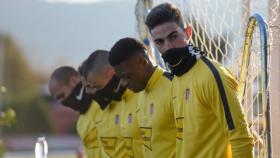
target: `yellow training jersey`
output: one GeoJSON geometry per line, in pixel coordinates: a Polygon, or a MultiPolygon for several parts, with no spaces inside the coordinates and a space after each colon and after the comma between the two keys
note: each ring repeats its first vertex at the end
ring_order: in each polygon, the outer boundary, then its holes
{"type": "Polygon", "coordinates": [[[174,119],[173,108],[171,104],[171,84],[172,76],[168,73],[164,73],[162,69],[156,68],[148,82],[146,87],[144,91],[140,92],[138,98],[138,103],[137,116],[140,128],[143,141],[143,150],[145,158],[164,158],[175,157],[176,130],[175,122],[174,119]]]}
{"type": "Polygon", "coordinates": [[[140,133],[140,129],[138,125],[136,114],[137,102],[137,94],[134,93],[127,89],[122,98],[122,102],[123,102],[122,106],[121,121],[121,134],[125,141],[125,145],[128,152],[128,157],[131,158],[143,158],[142,143],[143,145],[140,133]]]}
{"type": "Polygon", "coordinates": [[[97,132],[96,128],[95,119],[96,115],[101,111],[97,102],[93,101],[90,106],[88,110],[85,114],[81,114],[78,119],[77,124],[77,131],[82,141],[86,151],[87,158],[100,158],[100,144],[97,138],[97,132]]]}
{"type": "Polygon", "coordinates": [[[175,115],[177,126],[177,157],[184,158],[228,158],[232,157],[237,158],[252,158],[253,140],[249,130],[241,104],[238,97],[237,84],[230,72],[219,64],[202,56],[189,71],[182,76],[174,78],[173,83],[173,102],[175,106],[175,115]]]}
{"type": "Polygon", "coordinates": [[[120,127],[122,103],[121,101],[112,101],[97,117],[96,121],[96,125],[99,139],[102,146],[101,151],[101,157],[104,158],[126,158],[127,156],[127,151],[125,147],[125,143],[121,135],[120,127]]]}

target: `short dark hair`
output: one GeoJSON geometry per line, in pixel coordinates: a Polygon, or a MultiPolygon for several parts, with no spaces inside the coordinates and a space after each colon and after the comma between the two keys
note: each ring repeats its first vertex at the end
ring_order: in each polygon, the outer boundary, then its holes
{"type": "Polygon", "coordinates": [[[126,37],[126,38],[121,39],[114,44],[110,51],[109,58],[109,63],[113,66],[115,66],[121,63],[126,60],[134,54],[141,52],[145,54],[145,52],[146,48],[142,42],[133,38],[126,37]]]}
{"type": "Polygon", "coordinates": [[[150,31],[157,26],[164,23],[169,22],[174,22],[179,26],[183,28],[185,27],[185,25],[183,17],[179,9],[174,5],[170,3],[164,3],[158,5],[151,10],[147,16],[145,22],[150,31]]]}
{"type": "Polygon", "coordinates": [[[69,80],[71,76],[79,76],[78,72],[72,67],[68,66],[62,66],[56,69],[55,70],[51,75],[50,80],[54,79],[60,83],[64,85],[69,85],[69,80]]]}
{"type": "Polygon", "coordinates": [[[108,61],[109,52],[106,50],[97,50],[90,54],[90,55],[82,65],[82,67],[81,69],[83,77],[85,77],[86,78],[90,72],[94,72],[94,73],[110,65],[108,61]]]}
{"type": "Polygon", "coordinates": [[[84,69],[86,68],[84,68],[86,65],[87,60],[84,60],[78,67],[78,72],[80,76],[83,76],[84,72],[84,69]]]}

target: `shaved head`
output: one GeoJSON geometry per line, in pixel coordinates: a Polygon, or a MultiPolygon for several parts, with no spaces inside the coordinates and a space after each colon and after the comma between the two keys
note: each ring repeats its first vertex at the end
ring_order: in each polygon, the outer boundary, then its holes
{"type": "Polygon", "coordinates": [[[112,67],[111,66],[108,61],[109,53],[109,52],[105,50],[96,50],[88,57],[86,61],[84,61],[83,66],[83,76],[86,78],[89,73],[98,73],[103,71],[104,69],[112,67]]]}
{"type": "Polygon", "coordinates": [[[80,82],[79,74],[78,73],[73,67],[67,66],[63,66],[58,68],[52,73],[50,78],[48,88],[49,86],[49,90],[52,96],[59,101],[61,101],[67,97],[71,92],[76,85],[76,84],[80,82]]]}
{"type": "Polygon", "coordinates": [[[86,86],[87,92],[93,94],[97,91],[104,88],[111,79],[114,74],[114,70],[112,66],[110,65],[108,60],[109,56],[109,52],[105,50],[96,50],[88,57],[84,64],[83,69],[83,78],[84,78],[86,82],[86,86]]]}
{"type": "Polygon", "coordinates": [[[76,76],[78,77],[79,75],[77,71],[72,67],[68,66],[64,66],[57,68],[51,75],[50,80],[54,79],[61,83],[61,84],[68,85],[69,83],[69,78],[72,76],[76,76]]]}

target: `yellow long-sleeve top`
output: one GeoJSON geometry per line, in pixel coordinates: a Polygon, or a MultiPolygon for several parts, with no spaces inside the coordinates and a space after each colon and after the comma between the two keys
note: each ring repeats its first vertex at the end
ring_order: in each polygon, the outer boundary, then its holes
{"type": "Polygon", "coordinates": [[[78,119],[76,127],[78,134],[82,141],[86,152],[87,158],[100,158],[100,143],[97,138],[97,133],[95,119],[96,115],[101,111],[97,102],[93,101],[90,106],[88,110],[85,114],[81,114],[78,119]]]}
{"type": "Polygon", "coordinates": [[[252,158],[253,140],[249,130],[241,104],[238,98],[238,85],[232,76],[230,72],[217,63],[204,57],[200,57],[190,70],[181,76],[174,78],[173,83],[173,102],[175,106],[175,115],[177,122],[177,153],[177,157],[184,158],[227,158],[231,157],[238,158],[252,158]]]}
{"type": "Polygon", "coordinates": [[[101,151],[101,157],[104,158],[126,158],[127,156],[127,151],[125,147],[125,143],[121,135],[120,124],[121,118],[122,102],[120,101],[112,101],[102,112],[97,115],[96,123],[97,131],[100,142],[102,146],[101,151]]]}
{"type": "Polygon", "coordinates": [[[122,106],[121,121],[121,134],[125,141],[125,145],[128,152],[128,157],[133,158],[143,158],[142,144],[142,139],[140,133],[140,129],[138,125],[137,116],[136,118],[137,98],[137,94],[134,93],[127,89],[122,98],[122,102],[123,102],[122,106]]]}
{"type": "Polygon", "coordinates": [[[175,157],[176,131],[173,109],[171,102],[171,80],[170,74],[162,72],[163,70],[156,68],[149,80],[146,87],[144,91],[140,92],[138,98],[138,103],[137,116],[139,124],[144,145],[143,146],[143,152],[145,158],[164,158],[175,157]]]}

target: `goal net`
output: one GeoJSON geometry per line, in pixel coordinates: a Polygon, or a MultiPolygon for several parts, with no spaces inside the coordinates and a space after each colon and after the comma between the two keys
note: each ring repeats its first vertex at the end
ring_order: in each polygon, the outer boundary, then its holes
{"type": "MultiPolygon", "coordinates": [[[[136,6],[135,12],[137,20],[137,29],[140,39],[144,41],[149,45],[152,52],[151,56],[155,58],[157,63],[164,66],[159,54],[151,42],[146,42],[150,39],[148,31],[144,23],[145,18],[150,9],[154,6],[164,2],[171,2],[180,8],[184,16],[186,23],[193,27],[193,32],[192,43],[206,53],[211,58],[218,61],[233,72],[240,85],[240,94],[249,125],[254,137],[255,144],[254,149],[254,155],[259,158],[266,157],[271,157],[272,153],[272,149],[270,139],[273,135],[271,135],[270,126],[271,121],[269,114],[270,96],[269,92],[273,86],[270,82],[271,70],[277,69],[279,74],[279,68],[271,67],[270,58],[270,46],[273,42],[274,30],[270,28],[275,21],[279,20],[279,0],[189,0],[138,0],[136,6]],[[265,23],[264,31],[261,31],[257,18],[251,16],[257,12],[265,23]],[[266,43],[264,44],[261,39],[265,30],[266,43]],[[262,52],[266,49],[266,53],[262,52]],[[248,22],[250,18],[251,23],[248,22]]],[[[279,116],[279,113],[274,113],[275,116],[279,116]]],[[[279,156],[277,153],[272,156],[279,156]]],[[[278,87],[277,92],[280,92],[278,87]]]]}

